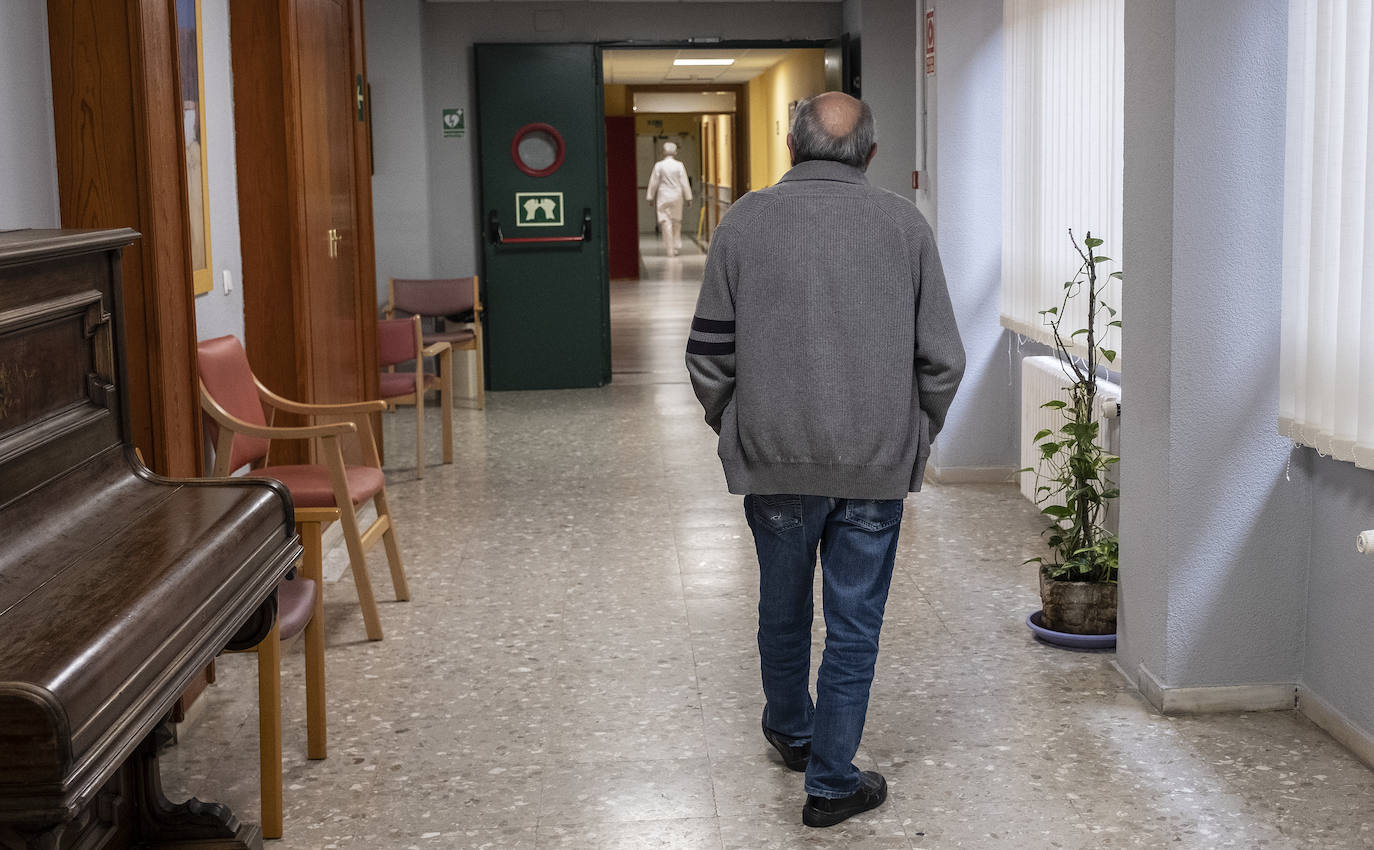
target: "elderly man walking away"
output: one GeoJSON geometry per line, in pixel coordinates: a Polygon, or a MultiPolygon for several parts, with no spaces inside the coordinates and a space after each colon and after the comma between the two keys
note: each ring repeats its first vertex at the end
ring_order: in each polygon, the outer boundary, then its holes
{"type": "Polygon", "coordinates": [[[692,199],[690,182],[685,166],[675,158],[678,146],[671,141],[663,145],[664,158],[656,163],[652,171],[646,195],[648,202],[656,207],[656,216],[667,257],[675,257],[682,249],[681,226],[684,203],[690,203],[692,199]]]}
{"type": "Polygon", "coordinates": [[[687,350],[687,368],[707,422],[719,435],[719,451],[730,493],[742,494],[760,565],[759,645],[764,695],[762,734],[793,771],[805,771],[804,824],[824,828],[882,804],[888,791],[884,777],[853,765],[865,721],[906,493],[919,490],[932,441],[941,429],[963,373],[964,355],[931,228],[913,204],[898,195],[869,185],[864,173],[877,148],[870,107],[842,93],[826,93],[800,103],[788,142],[794,167],[775,185],[740,198],[713,234],[687,350]],[[826,640],[812,701],[809,670],[816,550],[820,549],[826,640]]]}

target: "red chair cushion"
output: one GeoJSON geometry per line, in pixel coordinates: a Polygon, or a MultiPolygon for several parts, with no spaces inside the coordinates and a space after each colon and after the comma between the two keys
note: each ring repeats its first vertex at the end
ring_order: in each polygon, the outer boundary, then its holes
{"type": "Polygon", "coordinates": [[[380,319],[377,324],[377,351],[379,366],[391,366],[406,362],[417,358],[418,337],[415,326],[418,320],[413,317],[405,319],[380,319]]]}
{"type": "MultiPolygon", "coordinates": [[[[277,479],[287,486],[295,505],[301,507],[343,507],[336,504],[327,468],[319,465],[282,465],[264,467],[252,472],[253,476],[277,479]]],[[[347,479],[349,496],[354,505],[360,504],[384,489],[385,479],[381,470],[371,467],[347,466],[345,470],[347,479]]]]}
{"type": "Polygon", "coordinates": [[[281,640],[286,640],[302,632],[313,616],[315,597],[317,590],[317,583],[298,574],[292,579],[278,582],[278,623],[281,640]]]}
{"type": "MultiPolygon", "coordinates": [[[[251,424],[265,426],[266,420],[245,352],[239,340],[231,335],[202,341],[198,345],[198,371],[207,391],[219,406],[235,417],[251,424]]],[[[233,442],[229,469],[233,470],[265,457],[269,446],[269,440],[236,435],[233,442]]],[[[218,425],[206,415],[205,420],[209,437],[213,441],[218,438],[218,425]]]]}
{"type": "MultiPolygon", "coordinates": [[[[380,396],[384,399],[395,398],[415,394],[415,377],[414,373],[381,373],[379,387],[380,396]]],[[[436,376],[427,372],[425,376],[425,385],[427,386],[434,382],[436,376]]]]}
{"type": "Polygon", "coordinates": [[[407,313],[428,316],[444,316],[463,313],[474,308],[474,282],[472,277],[451,279],[393,279],[392,284],[393,305],[396,309],[407,313]]]}

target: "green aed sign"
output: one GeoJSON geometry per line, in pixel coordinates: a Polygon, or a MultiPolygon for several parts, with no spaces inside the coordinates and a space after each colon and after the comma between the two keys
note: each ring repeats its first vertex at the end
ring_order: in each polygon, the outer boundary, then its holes
{"type": "Polygon", "coordinates": [[[444,137],[463,137],[465,130],[465,118],[464,109],[460,108],[442,109],[442,124],[444,137]]]}
{"type": "Polygon", "coordinates": [[[560,226],[564,224],[563,192],[516,192],[515,196],[516,216],[516,225],[524,227],[537,226],[560,226]]]}

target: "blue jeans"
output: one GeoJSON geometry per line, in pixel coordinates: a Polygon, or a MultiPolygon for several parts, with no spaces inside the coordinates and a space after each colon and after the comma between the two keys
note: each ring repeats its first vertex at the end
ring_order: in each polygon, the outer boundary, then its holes
{"type": "Polygon", "coordinates": [[[860,786],[860,770],[852,763],[862,736],[903,511],[903,500],[855,500],[802,495],[752,495],[745,498],[745,512],[754,537],[760,566],[760,592],[758,641],[765,698],[764,726],[798,744],[810,741],[811,753],[805,777],[805,791],[814,796],[837,798],[853,794],[860,786]],[[810,651],[813,610],[813,581],[818,546],[821,558],[826,639],[813,702],[810,692],[810,651]]]}

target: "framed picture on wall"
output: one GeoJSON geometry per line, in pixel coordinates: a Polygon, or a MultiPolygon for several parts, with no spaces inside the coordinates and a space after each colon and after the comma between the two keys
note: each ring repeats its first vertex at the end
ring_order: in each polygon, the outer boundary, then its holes
{"type": "Polygon", "coordinates": [[[201,14],[201,0],[176,0],[178,48],[186,171],[186,178],[193,287],[197,295],[213,290],[213,276],[211,262],[210,219],[204,112],[204,83],[201,14]]]}

